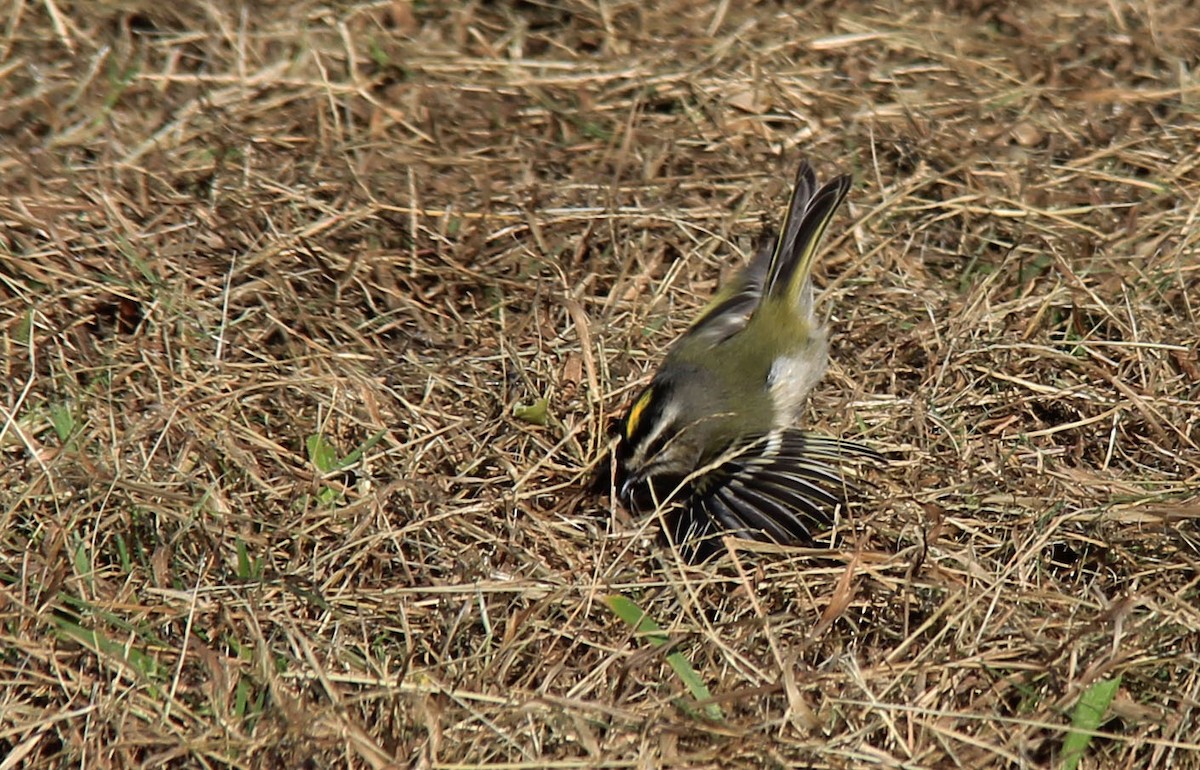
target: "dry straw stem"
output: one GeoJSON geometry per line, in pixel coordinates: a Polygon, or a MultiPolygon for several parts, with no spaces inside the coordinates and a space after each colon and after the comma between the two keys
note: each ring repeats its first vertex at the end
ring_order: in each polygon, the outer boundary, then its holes
{"type": "Polygon", "coordinates": [[[867,3],[591,2],[85,3],[12,1],[0,37],[0,767],[775,767],[1054,768],[1079,694],[1119,674],[1121,686],[1080,767],[1200,768],[1200,384],[1200,228],[1199,11],[1194,3],[867,3]],[[764,224],[776,221],[798,158],[857,180],[816,273],[833,336],[833,364],[806,417],[812,428],[868,442],[894,457],[866,504],[850,512],[833,547],[790,549],[739,545],[702,569],[683,566],[656,540],[657,522],[634,519],[584,488],[612,421],[721,278],[745,262],[764,224]],[[684,691],[664,660],[680,651],[706,681],[726,720],[711,724],[678,705],[684,691]],[[650,651],[599,600],[615,593],[636,600],[671,638],[650,651]],[[544,427],[514,418],[513,406],[549,400],[544,427]]]}

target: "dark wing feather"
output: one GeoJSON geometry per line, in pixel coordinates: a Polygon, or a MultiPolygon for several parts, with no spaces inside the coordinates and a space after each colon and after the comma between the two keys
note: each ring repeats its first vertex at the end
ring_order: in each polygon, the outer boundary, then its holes
{"type": "Polygon", "coordinates": [[[688,545],[689,537],[727,533],[746,539],[774,542],[786,545],[812,543],[815,531],[831,526],[838,509],[859,489],[859,471],[848,463],[855,461],[882,462],[884,458],[876,451],[859,443],[810,434],[797,429],[783,429],[748,443],[698,481],[672,529],[676,541],[704,559],[716,546],[688,545]]]}

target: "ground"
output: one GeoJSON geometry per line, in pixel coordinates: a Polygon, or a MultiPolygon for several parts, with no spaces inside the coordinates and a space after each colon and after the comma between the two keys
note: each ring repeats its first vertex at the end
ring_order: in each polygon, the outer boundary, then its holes
{"type": "Polygon", "coordinates": [[[410,2],[258,3],[14,0],[0,35],[0,767],[751,767],[1056,768],[1078,763],[1083,768],[1200,768],[1200,235],[1200,10],[1193,3],[829,2],[410,2]],[[779,218],[799,159],[856,180],[816,270],[818,311],[829,318],[833,361],[804,418],[812,429],[864,441],[889,456],[829,546],[786,550],[730,541],[714,562],[690,568],[657,539],[657,520],[636,518],[588,487],[611,426],[679,331],[779,218]],[[642,608],[663,634],[636,633],[612,597],[642,608]],[[690,667],[711,698],[680,675],[690,667]]]}

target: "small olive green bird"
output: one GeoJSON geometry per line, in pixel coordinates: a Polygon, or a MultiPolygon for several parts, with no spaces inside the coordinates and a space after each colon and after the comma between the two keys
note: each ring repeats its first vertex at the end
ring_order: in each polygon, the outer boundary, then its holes
{"type": "Polygon", "coordinates": [[[792,544],[812,542],[815,529],[828,527],[855,486],[857,472],[841,466],[846,459],[882,461],[880,454],[862,444],[805,432],[794,427],[809,393],[825,373],[828,351],[826,331],[814,315],[810,273],[820,240],[851,184],[850,176],[839,176],[819,187],[810,164],[801,162],[783,229],[708,305],[688,330],[673,344],[651,382],[634,401],[620,427],[615,481],[619,499],[634,512],[664,510],[670,537],[689,560],[705,559],[717,551],[716,537],[724,533],[755,540],[792,544]]]}

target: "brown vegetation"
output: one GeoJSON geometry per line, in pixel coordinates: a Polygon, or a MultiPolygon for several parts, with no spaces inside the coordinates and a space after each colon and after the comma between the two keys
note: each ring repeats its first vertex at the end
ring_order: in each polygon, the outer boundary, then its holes
{"type": "Polygon", "coordinates": [[[656,767],[1055,767],[1080,694],[1118,676],[1121,684],[1082,767],[1200,767],[1200,230],[1200,11],[1191,3],[940,4],[660,2],[273,3],[15,2],[0,37],[0,767],[656,767]],[[789,550],[736,543],[715,563],[687,569],[655,542],[656,522],[636,520],[582,488],[606,445],[606,429],[674,337],[780,211],[801,155],[825,177],[846,170],[857,180],[816,273],[833,334],[833,363],[809,410],[814,427],[867,442],[894,458],[834,549],[789,550]],[[637,639],[601,600],[616,593],[636,600],[670,635],[667,649],[637,639]],[[680,651],[707,683],[726,718],[708,722],[664,659],[680,651]],[[546,398],[544,426],[513,412],[546,398]]]}

